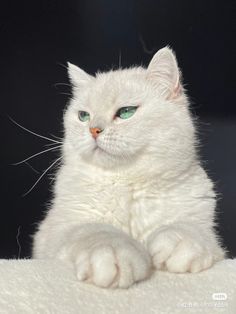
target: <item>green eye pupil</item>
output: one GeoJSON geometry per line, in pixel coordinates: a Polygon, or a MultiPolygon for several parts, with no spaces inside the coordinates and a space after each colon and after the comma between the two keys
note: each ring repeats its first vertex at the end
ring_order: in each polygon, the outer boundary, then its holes
{"type": "Polygon", "coordinates": [[[134,114],[136,111],[138,107],[134,106],[126,106],[128,107],[123,107],[118,110],[116,114],[116,116],[122,119],[127,119],[134,115],[134,114]]]}
{"type": "Polygon", "coordinates": [[[89,120],[90,116],[88,112],[84,111],[79,111],[79,117],[80,121],[84,122],[89,120]]]}

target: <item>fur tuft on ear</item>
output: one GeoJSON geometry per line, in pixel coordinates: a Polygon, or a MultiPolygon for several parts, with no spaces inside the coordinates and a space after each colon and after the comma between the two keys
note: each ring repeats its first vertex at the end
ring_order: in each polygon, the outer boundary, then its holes
{"type": "Polygon", "coordinates": [[[180,95],[181,91],[181,84],[180,80],[181,74],[178,68],[177,60],[173,51],[168,47],[164,47],[157,52],[152,59],[147,69],[147,75],[148,79],[152,81],[155,85],[161,88],[164,96],[168,99],[176,98],[180,95]]]}
{"type": "Polygon", "coordinates": [[[87,84],[91,81],[93,77],[85,72],[85,71],[78,67],[68,62],[67,61],[68,69],[68,73],[70,81],[73,85],[74,87],[79,88],[87,84]]]}

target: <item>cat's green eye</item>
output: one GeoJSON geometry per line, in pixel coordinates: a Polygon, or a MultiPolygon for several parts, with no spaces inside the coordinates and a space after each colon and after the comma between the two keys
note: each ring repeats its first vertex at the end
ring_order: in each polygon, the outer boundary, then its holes
{"type": "Polygon", "coordinates": [[[136,111],[138,107],[136,106],[126,106],[128,107],[123,107],[118,110],[115,116],[120,118],[123,119],[127,119],[134,115],[134,114],[136,111]]]}
{"type": "Polygon", "coordinates": [[[89,120],[90,118],[90,114],[88,112],[84,111],[80,111],[79,110],[78,115],[80,121],[85,122],[89,120]]]}

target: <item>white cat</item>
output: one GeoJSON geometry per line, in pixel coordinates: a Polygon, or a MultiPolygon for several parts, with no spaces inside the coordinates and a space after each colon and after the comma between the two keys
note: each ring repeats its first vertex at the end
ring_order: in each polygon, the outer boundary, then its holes
{"type": "Polygon", "coordinates": [[[63,163],[57,174],[52,205],[45,219],[40,225],[34,239],[33,258],[57,258],[73,262],[79,280],[89,282],[102,287],[129,287],[134,283],[149,277],[153,266],[157,269],[180,273],[187,272],[198,272],[207,268],[224,257],[224,251],[221,247],[214,230],[214,220],[216,201],[212,183],[201,166],[196,149],[196,134],[188,106],[188,100],[181,84],[180,75],[175,56],[167,46],[157,52],[146,69],[141,67],[98,73],[94,78],[72,64],[68,65],[69,76],[73,86],[73,97],[64,115],[65,135],[63,146],[63,163]]]}

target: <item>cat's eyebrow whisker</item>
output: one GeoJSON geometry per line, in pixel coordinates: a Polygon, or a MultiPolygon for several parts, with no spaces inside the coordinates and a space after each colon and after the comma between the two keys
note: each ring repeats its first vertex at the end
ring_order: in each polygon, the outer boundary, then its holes
{"type": "Polygon", "coordinates": [[[61,145],[57,145],[59,146],[49,148],[45,150],[39,152],[31,156],[30,156],[23,160],[19,162],[11,164],[15,166],[18,165],[19,165],[28,161],[29,160],[30,160],[35,157],[47,152],[57,149],[58,149],[62,146],[61,145]]]}
{"type": "Polygon", "coordinates": [[[29,194],[35,187],[38,183],[43,177],[56,163],[62,159],[62,157],[60,157],[54,161],[42,174],[28,191],[22,195],[23,197],[29,194]]]}
{"type": "Polygon", "coordinates": [[[22,129],[33,135],[38,136],[36,137],[42,138],[55,143],[61,144],[62,142],[57,141],[47,137],[34,132],[24,127],[18,123],[12,118],[9,116],[7,117],[16,125],[22,129]]]}

